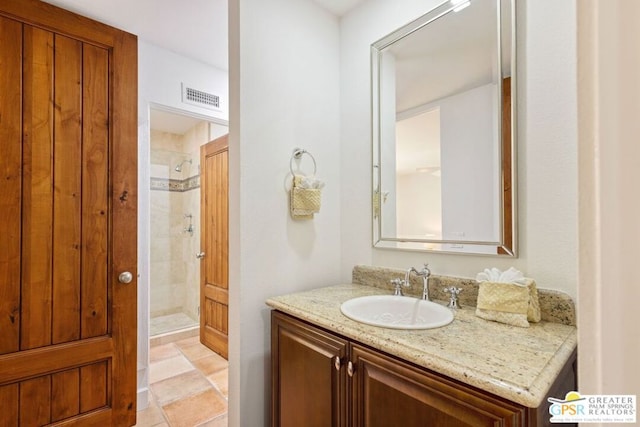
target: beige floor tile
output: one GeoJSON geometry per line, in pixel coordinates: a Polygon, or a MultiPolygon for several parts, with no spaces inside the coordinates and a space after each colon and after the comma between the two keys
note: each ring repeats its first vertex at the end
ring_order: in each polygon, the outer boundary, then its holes
{"type": "Polygon", "coordinates": [[[228,369],[224,369],[207,376],[207,379],[213,383],[214,385],[220,392],[224,397],[228,399],[228,369]]]}
{"type": "Polygon", "coordinates": [[[159,405],[164,405],[175,400],[187,397],[204,391],[212,387],[211,383],[198,371],[194,370],[151,384],[151,391],[159,405]]]}
{"type": "Polygon", "coordinates": [[[186,347],[191,346],[196,344],[200,344],[200,340],[199,336],[196,336],[184,339],[175,342],[175,344],[182,348],[182,347],[186,347]]]}
{"type": "Polygon", "coordinates": [[[214,390],[212,389],[187,398],[178,400],[163,406],[163,410],[168,420],[171,427],[194,427],[213,419],[227,412],[227,402],[214,390]]]}
{"type": "Polygon", "coordinates": [[[191,361],[194,361],[201,358],[215,354],[214,352],[205,346],[198,342],[194,344],[188,345],[183,345],[179,347],[181,352],[191,361]]]}
{"type": "Polygon", "coordinates": [[[151,402],[148,408],[137,412],[137,422],[136,427],[154,427],[159,425],[163,425],[165,421],[161,410],[155,403],[151,402]]]}
{"type": "Polygon", "coordinates": [[[212,355],[198,359],[192,362],[195,367],[207,376],[215,372],[228,368],[228,361],[217,354],[213,353],[212,355]]]}
{"type": "Polygon", "coordinates": [[[228,427],[228,418],[226,414],[225,415],[218,417],[213,420],[211,420],[199,425],[198,427],[228,427]]]}
{"type": "Polygon", "coordinates": [[[183,356],[179,355],[150,364],[149,383],[152,384],[194,369],[187,359],[183,356]]]}
{"type": "Polygon", "coordinates": [[[150,348],[149,355],[150,363],[156,362],[162,360],[180,355],[180,352],[174,343],[170,343],[152,347],[150,348]]]}

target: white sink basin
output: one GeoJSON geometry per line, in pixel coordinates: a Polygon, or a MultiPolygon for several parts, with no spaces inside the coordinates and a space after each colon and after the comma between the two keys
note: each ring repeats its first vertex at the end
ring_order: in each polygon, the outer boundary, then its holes
{"type": "Polygon", "coordinates": [[[387,295],[376,295],[355,298],[348,300],[341,305],[342,313],[353,320],[370,325],[395,329],[426,329],[442,327],[452,322],[454,317],[451,310],[433,302],[411,297],[387,295]]]}

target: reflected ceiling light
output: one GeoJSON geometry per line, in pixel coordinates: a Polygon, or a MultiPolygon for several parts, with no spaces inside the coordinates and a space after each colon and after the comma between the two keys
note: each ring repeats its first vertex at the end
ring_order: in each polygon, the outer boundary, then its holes
{"type": "Polygon", "coordinates": [[[458,12],[464,9],[470,5],[470,0],[450,0],[451,6],[455,6],[453,10],[454,12],[458,12]]]}

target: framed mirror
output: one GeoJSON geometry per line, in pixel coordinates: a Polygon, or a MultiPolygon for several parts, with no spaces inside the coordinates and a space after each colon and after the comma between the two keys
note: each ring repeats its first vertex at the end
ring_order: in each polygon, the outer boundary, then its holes
{"type": "Polygon", "coordinates": [[[374,247],[457,253],[516,256],[516,219],[515,8],[513,0],[450,0],[371,45],[372,92],[373,178],[372,206],[373,216],[373,243],[374,247]]]}

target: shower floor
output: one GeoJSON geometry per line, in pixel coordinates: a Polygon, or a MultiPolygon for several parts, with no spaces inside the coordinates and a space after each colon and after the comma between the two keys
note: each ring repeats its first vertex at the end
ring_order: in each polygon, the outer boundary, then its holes
{"type": "Polygon", "coordinates": [[[183,329],[195,327],[199,325],[199,322],[184,313],[175,313],[151,318],[150,323],[150,336],[154,336],[183,329]]]}

